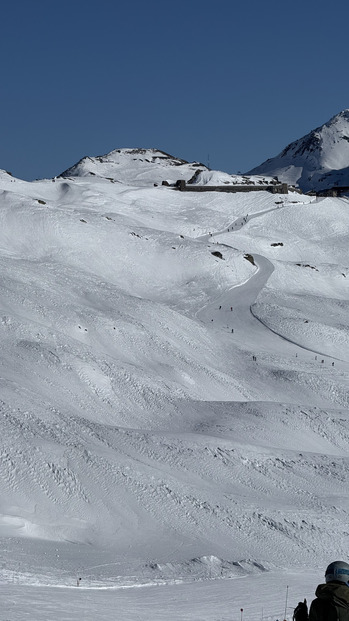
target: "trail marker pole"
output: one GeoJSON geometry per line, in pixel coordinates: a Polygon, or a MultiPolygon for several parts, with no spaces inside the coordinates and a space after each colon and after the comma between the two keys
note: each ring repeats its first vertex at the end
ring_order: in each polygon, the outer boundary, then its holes
{"type": "Polygon", "coordinates": [[[286,621],[287,604],[288,600],[288,588],[289,588],[287,585],[286,590],[285,607],[284,621],[286,621]]]}

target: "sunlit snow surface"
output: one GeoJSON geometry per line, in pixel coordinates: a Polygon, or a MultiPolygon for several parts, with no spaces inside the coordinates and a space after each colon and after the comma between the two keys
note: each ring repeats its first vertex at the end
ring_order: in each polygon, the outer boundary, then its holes
{"type": "Polygon", "coordinates": [[[151,184],[148,163],[143,178],[140,164],[124,154],[119,181],[117,162],[108,180],[103,168],[88,174],[27,183],[0,172],[0,403],[1,407],[0,590],[4,604],[0,619],[112,619],[239,619],[242,606],[248,619],[282,619],[285,615],[285,592],[289,585],[288,620],[298,599],[311,598],[328,562],[348,557],[348,394],[349,202],[345,199],[318,199],[297,194],[275,195],[264,192],[238,194],[184,193],[151,184]]]}
{"type": "Polygon", "coordinates": [[[349,168],[348,164],[349,150],[349,109],[345,109],[336,115],[323,125],[313,130],[301,138],[291,143],[277,156],[269,159],[248,173],[256,175],[276,175],[281,180],[292,185],[297,184],[305,192],[311,190],[321,191],[335,187],[349,188],[349,168]]]}

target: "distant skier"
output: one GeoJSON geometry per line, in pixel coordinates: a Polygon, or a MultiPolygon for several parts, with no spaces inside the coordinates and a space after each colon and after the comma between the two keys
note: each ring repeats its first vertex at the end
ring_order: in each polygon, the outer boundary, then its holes
{"type": "Polygon", "coordinates": [[[316,598],[312,601],[308,616],[306,602],[300,602],[295,609],[293,617],[294,621],[349,621],[349,564],[343,561],[335,561],[328,566],[325,573],[325,584],[319,584],[315,591],[316,598]]]}

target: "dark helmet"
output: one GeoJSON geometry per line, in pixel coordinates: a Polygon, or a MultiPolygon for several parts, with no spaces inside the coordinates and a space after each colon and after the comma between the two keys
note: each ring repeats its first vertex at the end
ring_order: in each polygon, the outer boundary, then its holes
{"type": "Polygon", "coordinates": [[[330,564],[327,568],[325,574],[325,579],[326,583],[336,581],[342,582],[349,586],[349,564],[345,562],[341,561],[335,561],[330,564]]]}

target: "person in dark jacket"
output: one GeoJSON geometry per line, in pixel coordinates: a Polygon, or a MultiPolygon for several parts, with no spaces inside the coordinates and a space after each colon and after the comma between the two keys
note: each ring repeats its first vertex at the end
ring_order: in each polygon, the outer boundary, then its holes
{"type": "Polygon", "coordinates": [[[343,561],[335,561],[328,566],[325,573],[325,584],[318,585],[315,593],[316,597],[311,604],[309,612],[309,621],[349,621],[349,564],[343,561]]]}

